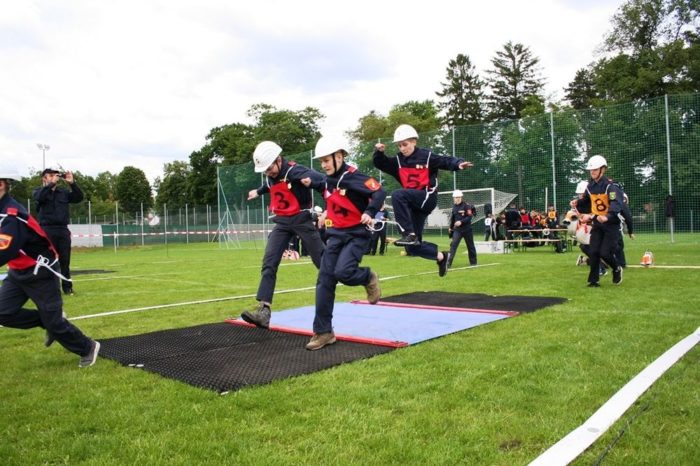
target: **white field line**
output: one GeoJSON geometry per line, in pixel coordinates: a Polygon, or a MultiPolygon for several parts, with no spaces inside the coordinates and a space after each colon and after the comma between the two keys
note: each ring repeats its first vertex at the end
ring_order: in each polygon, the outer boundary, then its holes
{"type": "MultiPolygon", "coordinates": [[[[144,311],[182,306],[203,304],[226,301],[252,298],[256,297],[256,294],[241,295],[209,299],[150,306],[123,310],[111,311],[101,313],[71,317],[70,320],[78,320],[137,312],[144,311]]],[[[282,294],[315,290],[316,286],[314,286],[291,289],[275,291],[275,294],[282,294]]],[[[379,278],[380,282],[394,279],[407,277],[411,275],[396,275],[398,276],[382,277],[379,278]]],[[[467,269],[494,265],[498,265],[498,263],[469,267],[465,267],[450,269],[453,270],[463,270],[467,269]]],[[[433,274],[438,272],[433,271],[429,272],[419,273],[414,275],[420,275],[433,274]]],[[[338,286],[343,286],[340,282],[338,286]]]]}
{"type": "MultiPolygon", "coordinates": [[[[254,298],[257,294],[247,294],[249,295],[244,295],[225,297],[194,301],[174,303],[161,305],[150,306],[139,308],[128,309],[124,310],[112,311],[102,313],[72,317],[68,320],[77,320],[114,315],[158,309],[181,306],[203,304],[217,302],[250,298],[254,298]]],[[[315,290],[316,286],[300,288],[276,291],[275,293],[281,294],[294,292],[315,290]]]]}
{"type": "Polygon", "coordinates": [[[650,269],[700,269],[700,266],[692,265],[654,265],[650,266],[634,265],[628,265],[627,267],[635,268],[650,269]]]}
{"type": "Polygon", "coordinates": [[[633,378],[594,413],[590,418],[551,447],[530,463],[530,466],[550,466],[567,465],[581,454],[611,427],[652,384],[700,341],[700,326],[695,332],[682,340],[668,350],[633,378]]]}

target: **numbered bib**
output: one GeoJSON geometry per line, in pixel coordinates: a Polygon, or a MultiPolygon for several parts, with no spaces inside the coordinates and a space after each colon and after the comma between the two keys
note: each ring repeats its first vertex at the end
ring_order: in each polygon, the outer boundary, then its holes
{"type": "Polygon", "coordinates": [[[604,193],[605,194],[590,194],[591,206],[591,213],[594,215],[607,215],[610,205],[610,200],[608,194],[604,193]]]}

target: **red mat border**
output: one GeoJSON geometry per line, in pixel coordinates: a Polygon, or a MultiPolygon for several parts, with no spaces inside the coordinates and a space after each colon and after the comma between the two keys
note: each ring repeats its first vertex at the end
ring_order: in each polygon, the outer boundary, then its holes
{"type": "MultiPolygon", "coordinates": [[[[381,346],[397,348],[410,346],[407,342],[354,336],[353,335],[335,334],[337,340],[381,346]]],[[[313,336],[313,332],[309,330],[293,327],[287,327],[270,325],[269,329],[267,330],[274,331],[309,336],[313,336]]],[[[254,328],[257,326],[238,319],[225,319],[224,322],[234,325],[254,328]]]]}
{"type": "MultiPolygon", "coordinates": [[[[433,310],[440,310],[458,312],[483,313],[513,316],[519,315],[520,313],[516,311],[509,311],[485,309],[469,308],[461,308],[445,306],[423,305],[383,301],[379,301],[374,305],[378,306],[399,307],[420,309],[433,310]]],[[[369,304],[369,302],[365,300],[354,300],[350,303],[359,304],[369,304]]]]}

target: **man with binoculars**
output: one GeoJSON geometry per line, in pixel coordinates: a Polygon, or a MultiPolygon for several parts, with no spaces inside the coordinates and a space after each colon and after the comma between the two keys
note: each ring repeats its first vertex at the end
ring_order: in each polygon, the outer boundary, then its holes
{"type": "MultiPolygon", "coordinates": [[[[48,236],[59,254],[59,261],[61,273],[66,279],[70,280],[71,233],[68,228],[70,216],[68,204],[81,202],[84,196],[77,184],[71,171],[63,172],[54,168],[46,168],[42,173],[42,187],[34,190],[33,197],[37,204],[39,223],[48,236]],[[68,185],[69,189],[57,187],[62,178],[68,185]]],[[[72,281],[62,280],[61,284],[64,294],[73,295],[72,281]]]]}

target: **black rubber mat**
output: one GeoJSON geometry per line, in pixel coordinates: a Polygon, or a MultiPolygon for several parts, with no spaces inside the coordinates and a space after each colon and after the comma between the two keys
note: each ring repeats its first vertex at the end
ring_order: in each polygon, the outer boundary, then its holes
{"type": "MultiPolygon", "coordinates": [[[[388,352],[394,349],[390,347],[344,341],[339,341],[319,351],[309,351],[304,348],[310,337],[294,334],[233,325],[223,322],[101,340],[100,356],[117,361],[124,365],[139,368],[198,387],[224,392],[238,390],[246,386],[263,384],[280,379],[314,372],[344,363],[388,352]]],[[[566,301],[562,298],[511,296],[491,296],[483,294],[465,294],[445,292],[416,292],[383,298],[383,301],[407,304],[524,312],[531,312],[541,308],[566,301]]]]}
{"type": "Polygon", "coordinates": [[[100,356],[115,360],[125,365],[139,368],[198,387],[224,392],[237,390],[249,385],[265,384],[275,380],[314,372],[347,362],[388,352],[394,348],[340,341],[319,351],[309,351],[304,348],[310,337],[254,328],[240,327],[225,323],[215,323],[180,329],[167,330],[138,335],[101,340],[100,356]]]}
{"type": "Polygon", "coordinates": [[[416,304],[434,306],[442,306],[491,310],[514,311],[522,313],[533,312],[542,308],[566,302],[567,298],[551,297],[523,296],[492,296],[484,294],[466,294],[460,293],[427,291],[429,292],[415,292],[382,298],[382,301],[406,304],[416,304]]]}

